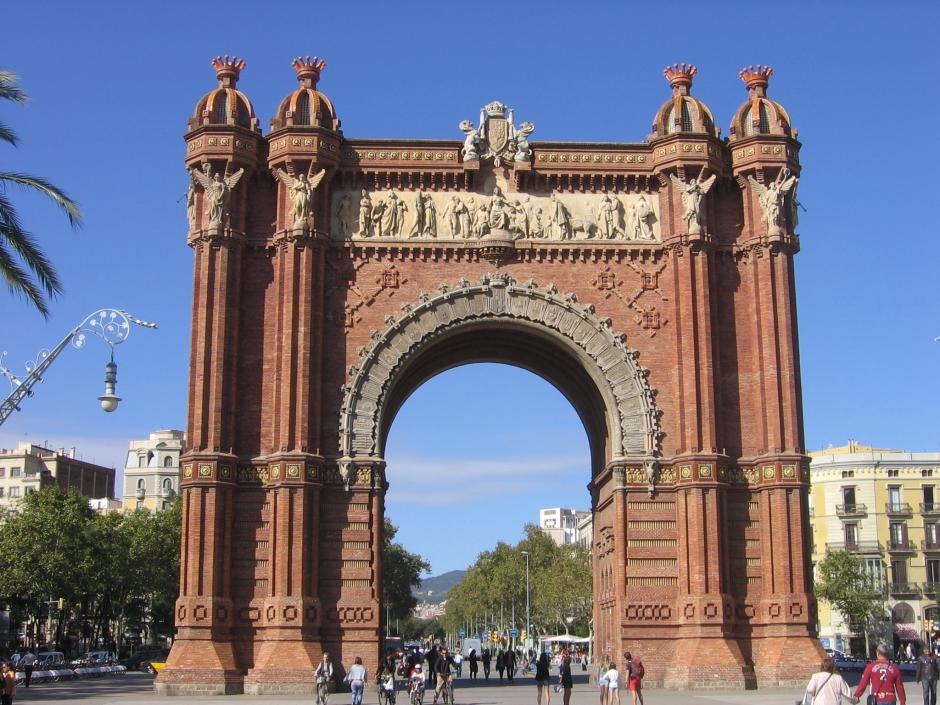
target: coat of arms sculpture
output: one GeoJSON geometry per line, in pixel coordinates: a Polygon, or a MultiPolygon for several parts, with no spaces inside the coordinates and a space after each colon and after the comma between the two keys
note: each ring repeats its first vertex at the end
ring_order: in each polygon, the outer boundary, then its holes
{"type": "Polygon", "coordinates": [[[517,128],[514,123],[514,110],[499,101],[494,101],[481,108],[479,124],[476,128],[470,120],[465,120],[460,123],[459,127],[466,135],[462,152],[464,162],[492,158],[495,166],[500,166],[503,159],[525,162],[531,161],[531,150],[528,143],[528,136],[535,130],[534,123],[524,122],[517,128]]]}

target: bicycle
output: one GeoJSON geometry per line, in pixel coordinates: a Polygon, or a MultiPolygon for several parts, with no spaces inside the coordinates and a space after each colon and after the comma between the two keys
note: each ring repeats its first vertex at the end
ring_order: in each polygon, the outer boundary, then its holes
{"type": "Polygon", "coordinates": [[[448,676],[441,693],[444,705],[454,705],[453,692],[453,676],[448,676]]]}
{"type": "Polygon", "coordinates": [[[411,705],[423,705],[423,698],[425,689],[423,685],[419,685],[415,683],[411,683],[409,686],[410,698],[411,705]]]}

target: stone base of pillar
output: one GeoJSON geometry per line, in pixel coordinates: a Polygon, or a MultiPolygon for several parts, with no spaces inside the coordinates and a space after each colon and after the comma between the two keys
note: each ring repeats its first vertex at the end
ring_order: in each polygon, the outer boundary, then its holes
{"type": "Polygon", "coordinates": [[[315,671],[322,657],[322,648],[318,643],[293,640],[272,640],[261,643],[255,662],[255,667],[249,670],[244,680],[244,693],[257,695],[298,694],[312,695],[316,693],[315,671]]]}
{"type": "Polygon", "coordinates": [[[758,686],[754,669],[745,659],[736,640],[724,637],[679,637],[672,662],[666,666],[662,686],[669,689],[686,690],[719,688],[754,689],[758,686]]]}
{"type": "Polygon", "coordinates": [[[769,635],[765,637],[752,637],[751,644],[754,667],[759,687],[804,687],[812,674],[820,671],[823,661],[827,656],[818,639],[806,635],[798,636],[787,636],[769,635]]]}
{"type": "Polygon", "coordinates": [[[233,695],[243,693],[244,673],[237,668],[233,645],[229,642],[198,639],[177,639],[168,658],[166,667],[156,676],[154,690],[157,695],[182,696],[233,695]]]}

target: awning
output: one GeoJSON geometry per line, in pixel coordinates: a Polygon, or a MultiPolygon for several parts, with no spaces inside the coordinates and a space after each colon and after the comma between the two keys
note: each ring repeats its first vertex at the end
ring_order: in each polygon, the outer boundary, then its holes
{"type": "Polygon", "coordinates": [[[915,641],[920,640],[920,635],[919,631],[914,624],[910,623],[895,624],[895,635],[901,640],[915,641]]]}

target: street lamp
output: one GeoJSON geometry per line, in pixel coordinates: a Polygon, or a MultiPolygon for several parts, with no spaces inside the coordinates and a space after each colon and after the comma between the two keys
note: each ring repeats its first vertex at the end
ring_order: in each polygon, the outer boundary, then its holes
{"type": "Polygon", "coordinates": [[[527,638],[525,642],[529,643],[531,629],[530,610],[530,592],[529,569],[529,551],[521,551],[522,555],[524,555],[526,560],[526,634],[527,638]]]}
{"type": "Polygon", "coordinates": [[[152,329],[157,328],[156,324],[138,319],[124,311],[116,309],[101,309],[87,316],[62,339],[51,351],[45,348],[40,350],[35,360],[25,364],[27,375],[22,379],[3,365],[2,358],[7,352],[0,353],[0,374],[8,378],[12,388],[10,394],[0,402],[0,426],[15,411],[20,410],[20,402],[33,394],[32,388],[43,380],[42,375],[70,342],[77,349],[83,348],[87,340],[87,334],[91,333],[103,340],[111,348],[111,358],[105,368],[105,392],[98,399],[104,412],[114,412],[122,398],[116,396],[117,366],[114,360],[114,348],[129,337],[131,324],[152,329]]]}

